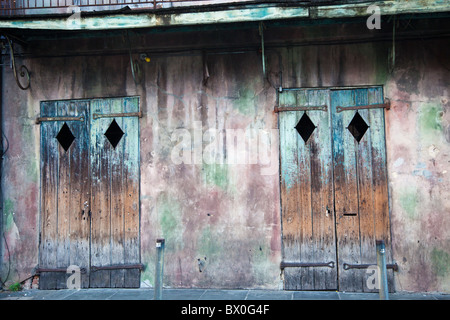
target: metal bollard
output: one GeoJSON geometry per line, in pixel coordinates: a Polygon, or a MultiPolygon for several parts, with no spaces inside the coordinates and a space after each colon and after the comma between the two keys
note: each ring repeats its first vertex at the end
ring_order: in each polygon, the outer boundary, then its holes
{"type": "Polygon", "coordinates": [[[166,239],[157,239],[156,242],[157,258],[155,272],[155,281],[154,300],[162,300],[163,277],[164,256],[165,240],[166,239]]]}
{"type": "Polygon", "coordinates": [[[388,288],[387,277],[386,261],[385,252],[385,244],[383,240],[377,240],[376,242],[377,258],[377,262],[379,277],[379,286],[380,284],[379,292],[380,300],[389,300],[388,288]]]}

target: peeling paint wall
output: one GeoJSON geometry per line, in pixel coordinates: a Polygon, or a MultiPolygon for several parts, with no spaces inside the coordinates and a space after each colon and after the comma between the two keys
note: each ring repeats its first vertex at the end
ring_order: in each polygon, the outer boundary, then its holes
{"type": "MultiPolygon", "coordinates": [[[[10,143],[10,148],[5,158],[3,188],[5,195],[4,208],[7,243],[11,253],[13,270],[10,277],[18,280],[27,276],[38,261],[36,249],[39,230],[39,126],[33,123],[39,112],[39,101],[99,97],[139,95],[144,116],[140,121],[141,171],[141,257],[146,269],[141,278],[142,286],[154,284],[155,239],[162,237],[166,238],[165,265],[165,285],[173,287],[278,287],[280,255],[280,217],[277,168],[278,164],[277,141],[274,136],[272,153],[269,159],[276,168],[268,175],[261,174],[261,170],[269,168],[270,163],[249,162],[235,163],[205,163],[195,161],[195,139],[211,128],[223,132],[241,129],[248,135],[252,130],[270,133],[276,124],[272,111],[275,92],[264,82],[259,70],[259,60],[256,53],[236,55],[219,55],[209,58],[211,78],[207,86],[203,85],[202,55],[154,58],[150,64],[143,65],[145,77],[141,85],[135,86],[129,67],[129,56],[83,57],[32,59],[24,61],[32,72],[32,88],[28,91],[17,91],[10,70],[4,71],[5,95],[4,106],[14,106],[14,112],[4,111],[4,129],[10,143]],[[189,149],[184,151],[192,159],[192,163],[176,164],[172,161],[174,149],[178,144],[176,133],[181,129],[190,134],[189,149]]],[[[8,258],[5,254],[3,269],[7,268],[8,258]]]]}
{"type": "MultiPolygon", "coordinates": [[[[126,45],[122,38],[109,38],[42,42],[34,48],[40,53],[54,52],[57,57],[26,58],[22,61],[32,73],[31,88],[27,91],[18,90],[9,67],[3,71],[3,127],[10,144],[3,166],[4,228],[11,259],[11,278],[17,280],[26,278],[38,261],[36,249],[39,235],[39,127],[33,123],[39,112],[39,101],[139,95],[144,116],[140,121],[141,193],[141,261],[147,266],[141,277],[141,286],[154,286],[155,240],[163,236],[166,240],[165,265],[165,285],[171,287],[280,288],[281,227],[278,161],[278,137],[273,139],[268,159],[253,158],[255,142],[269,145],[265,139],[248,140],[235,156],[245,156],[240,164],[226,162],[234,155],[226,140],[241,129],[249,138],[257,132],[268,134],[277,128],[277,116],[273,111],[276,101],[276,87],[313,87],[382,85],[393,106],[386,113],[386,130],[393,256],[400,269],[395,278],[397,291],[435,291],[450,292],[449,247],[450,231],[448,190],[450,127],[448,82],[450,65],[447,39],[399,41],[396,46],[396,63],[394,69],[389,60],[391,43],[387,41],[294,46],[288,42],[309,38],[323,39],[331,35],[350,34],[344,25],[267,30],[266,42],[279,47],[267,51],[268,82],[263,79],[258,31],[192,33],[189,37],[169,34],[142,36],[138,45],[144,48],[155,46],[179,48],[190,45],[200,48],[215,44],[230,48],[250,44],[256,46],[254,50],[207,55],[209,77],[205,84],[202,54],[197,52],[173,55],[159,54],[151,57],[151,63],[141,63],[143,78],[141,84],[134,85],[126,45]],[[209,128],[222,133],[217,162],[206,163],[209,128]],[[116,54],[101,54],[119,49],[123,51],[116,54]],[[77,57],[78,52],[90,53],[77,57]],[[186,163],[176,163],[181,157],[186,163]]],[[[2,278],[7,274],[9,259],[4,240],[2,278]]]]}
{"type": "Polygon", "coordinates": [[[402,43],[398,48],[395,70],[386,85],[387,93],[391,100],[393,107],[386,118],[387,124],[388,160],[389,164],[394,252],[402,272],[398,275],[398,289],[414,291],[432,290],[449,292],[450,286],[450,271],[448,267],[450,251],[450,201],[448,196],[450,188],[449,170],[450,166],[450,114],[449,91],[450,77],[449,48],[439,41],[429,41],[411,42],[402,43]]]}

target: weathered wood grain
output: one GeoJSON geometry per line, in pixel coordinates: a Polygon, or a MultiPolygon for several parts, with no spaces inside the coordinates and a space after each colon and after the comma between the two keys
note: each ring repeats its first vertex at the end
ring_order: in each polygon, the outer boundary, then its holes
{"type": "MultiPolygon", "coordinates": [[[[332,261],[336,261],[334,221],[332,210],[333,203],[332,190],[331,145],[328,113],[319,110],[309,111],[284,111],[280,113],[280,142],[282,217],[283,247],[283,261],[288,262],[320,263],[332,261]],[[316,127],[309,139],[305,142],[294,128],[304,114],[308,115],[316,127]]],[[[334,268],[312,267],[293,267],[284,269],[285,289],[292,290],[328,290],[337,288],[336,272],[334,268]]],[[[280,105],[287,106],[309,106],[326,105],[329,99],[328,90],[301,90],[297,91],[287,91],[285,95],[280,95],[280,105]]]]}
{"type": "MultiPolygon", "coordinates": [[[[93,212],[92,220],[91,249],[91,266],[103,266],[136,264],[140,262],[139,239],[139,128],[137,117],[101,117],[92,121],[91,138],[91,160],[93,212]],[[124,133],[115,149],[104,134],[114,119],[124,133]]],[[[91,287],[140,287],[140,271],[136,269],[118,269],[112,270],[99,270],[92,272],[90,277],[91,287]]],[[[92,113],[104,114],[113,113],[126,113],[139,111],[138,98],[118,98],[116,99],[97,99],[92,102],[92,113]]]]}
{"type": "MultiPolygon", "coordinates": [[[[140,263],[140,216],[139,203],[140,185],[139,181],[140,171],[139,125],[139,119],[135,117],[124,118],[123,125],[123,131],[126,132],[124,139],[124,159],[123,172],[125,179],[123,180],[124,200],[124,260],[124,264],[135,264],[140,263]]],[[[125,272],[124,287],[140,287],[140,271],[137,269],[127,269],[125,272]]],[[[135,112],[139,111],[139,100],[136,96],[129,98],[125,98],[123,102],[123,112],[135,112]]]]}
{"type": "MultiPolygon", "coordinates": [[[[59,158],[55,154],[58,149],[58,142],[55,138],[58,132],[58,127],[56,122],[46,122],[41,125],[41,196],[41,233],[39,259],[39,265],[51,268],[56,267],[55,252],[56,248],[57,224],[57,196],[58,172],[59,158]]],[[[40,275],[39,285],[40,289],[52,289],[56,288],[56,280],[51,273],[45,272],[40,275]]],[[[54,102],[43,102],[41,105],[41,116],[56,116],[56,107],[54,102]]]]}
{"type": "MultiPolygon", "coordinates": [[[[365,269],[352,269],[344,270],[343,264],[376,264],[376,251],[375,240],[382,239],[390,243],[389,231],[388,202],[384,136],[384,109],[357,110],[351,110],[335,113],[336,106],[348,107],[352,106],[383,103],[382,88],[363,88],[357,89],[335,90],[331,91],[331,106],[333,114],[333,142],[334,170],[337,242],[339,261],[339,289],[345,291],[374,291],[367,286],[368,275],[365,269]],[[357,142],[347,128],[357,111],[370,127],[361,140],[357,142]]],[[[389,279],[391,290],[393,283],[392,272],[390,272],[389,279]]]]}
{"type": "MultiPolygon", "coordinates": [[[[73,263],[83,269],[88,266],[89,240],[89,221],[82,223],[82,204],[89,204],[89,182],[86,187],[88,177],[88,171],[86,151],[87,147],[88,126],[86,121],[50,121],[41,124],[41,210],[41,240],[39,265],[43,268],[66,268],[73,263]],[[75,138],[66,152],[56,138],[64,123],[68,126],[75,138]]],[[[62,101],[58,102],[42,102],[41,107],[41,116],[63,117],[68,116],[86,116],[87,108],[87,103],[82,101],[62,101]]],[[[69,275],[62,272],[45,272],[41,274],[40,289],[60,289],[67,288],[66,281],[69,275]]],[[[88,287],[88,282],[86,276],[81,274],[81,287],[88,287]]]]}
{"type": "MultiPolygon", "coordinates": [[[[337,111],[337,106],[346,107],[383,103],[382,88],[366,88],[328,89],[307,89],[287,90],[279,95],[279,105],[284,107],[328,105],[327,112],[317,110],[295,111],[281,111],[279,117],[280,135],[281,188],[283,247],[283,262],[324,263],[337,260],[336,268],[310,267],[284,268],[285,289],[293,290],[325,290],[338,288],[344,291],[373,291],[366,283],[369,276],[365,269],[344,269],[343,264],[376,264],[375,240],[382,239],[390,244],[389,229],[389,222],[383,109],[369,109],[337,111]],[[360,141],[356,140],[347,128],[357,112],[370,127],[360,141]],[[316,127],[306,144],[294,128],[304,114],[308,115],[316,127]]],[[[389,276],[389,283],[393,284],[392,272],[389,276]]]]}

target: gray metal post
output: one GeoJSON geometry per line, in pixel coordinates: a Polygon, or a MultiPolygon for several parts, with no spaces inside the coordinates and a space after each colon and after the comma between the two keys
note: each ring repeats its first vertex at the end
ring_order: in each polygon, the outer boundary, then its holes
{"type": "Polygon", "coordinates": [[[389,300],[388,288],[387,277],[386,261],[385,252],[385,244],[383,240],[377,240],[376,242],[377,258],[377,262],[379,277],[379,286],[380,284],[379,292],[380,300],[389,300]]]}
{"type": "Polygon", "coordinates": [[[154,300],[162,300],[163,277],[164,256],[165,240],[166,239],[157,239],[156,242],[157,258],[156,262],[155,275],[155,283],[154,296],[154,300]]]}

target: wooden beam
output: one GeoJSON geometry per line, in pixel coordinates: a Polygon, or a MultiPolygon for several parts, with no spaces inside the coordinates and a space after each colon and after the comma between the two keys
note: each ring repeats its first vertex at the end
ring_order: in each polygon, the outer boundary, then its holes
{"type": "Polygon", "coordinates": [[[9,29],[74,30],[101,30],[143,28],[167,26],[176,26],[242,22],[276,20],[290,18],[307,18],[309,13],[307,8],[299,7],[289,7],[266,6],[262,7],[258,7],[231,9],[218,11],[192,12],[188,12],[168,14],[162,14],[155,12],[143,12],[127,14],[102,15],[96,16],[92,15],[86,16],[81,15],[80,19],[68,19],[67,16],[46,18],[41,16],[37,19],[23,18],[16,19],[0,20],[0,28],[9,29]]]}
{"type": "MultiPolygon", "coordinates": [[[[5,29],[62,30],[100,30],[146,28],[172,26],[184,26],[231,23],[248,22],[258,22],[300,18],[307,19],[325,19],[363,17],[370,16],[372,12],[367,12],[368,3],[356,3],[358,4],[334,5],[309,7],[305,5],[291,6],[282,6],[274,4],[266,4],[228,7],[227,9],[205,10],[201,8],[188,12],[184,11],[167,13],[148,10],[139,12],[106,14],[93,15],[93,14],[86,15],[82,13],[80,18],[67,17],[67,14],[60,16],[53,15],[48,17],[42,16],[34,18],[30,15],[23,17],[0,19],[0,28],[5,29]]],[[[379,6],[381,15],[450,12],[449,5],[444,1],[440,0],[392,1],[373,2],[369,4],[379,6]]]]}

